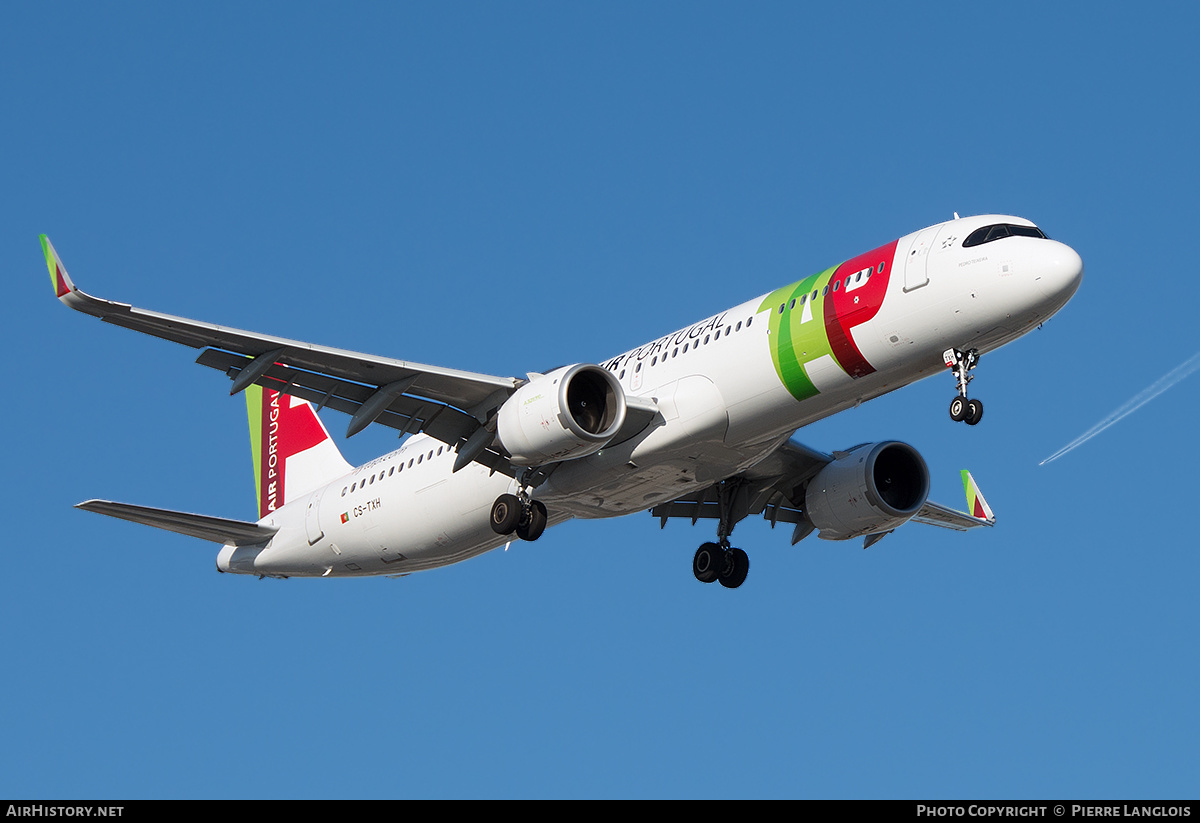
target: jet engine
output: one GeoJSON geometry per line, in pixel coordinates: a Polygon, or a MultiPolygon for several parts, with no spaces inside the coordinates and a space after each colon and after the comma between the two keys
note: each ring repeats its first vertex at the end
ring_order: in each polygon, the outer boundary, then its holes
{"type": "Polygon", "coordinates": [[[805,492],[805,507],[808,518],[823,539],[839,540],[893,530],[911,519],[926,502],[930,486],[928,469],[921,455],[909,445],[893,441],[858,446],[827,465],[809,483],[805,492]]]}
{"type": "Polygon", "coordinates": [[[537,375],[514,393],[499,410],[496,423],[497,442],[511,455],[511,463],[530,466],[587,456],[603,448],[619,431],[626,417],[625,396],[620,384],[610,372],[596,365],[578,364],[557,369],[545,375],[537,375]]]}

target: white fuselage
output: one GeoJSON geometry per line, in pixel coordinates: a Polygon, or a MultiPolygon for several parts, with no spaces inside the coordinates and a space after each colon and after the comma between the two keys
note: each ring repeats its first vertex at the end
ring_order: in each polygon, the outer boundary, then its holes
{"type": "MultiPolygon", "coordinates": [[[[974,229],[993,223],[1033,225],[1022,219],[994,215],[950,221],[907,236],[861,257],[873,269],[866,280],[831,269],[813,277],[802,302],[794,297],[803,281],[743,303],[600,364],[615,375],[627,395],[653,399],[662,417],[634,438],[560,465],[535,494],[547,507],[551,525],[572,518],[612,517],[648,509],[742,472],[765,458],[800,427],[945,369],[942,354],[947,348],[993,350],[1031,330],[1063,306],[1078,287],[1083,269],[1078,254],[1060,242],[1032,237],[1009,237],[964,249],[962,242],[974,229]],[[826,300],[841,300],[839,312],[855,312],[871,278],[879,289],[871,317],[848,326],[847,341],[832,345],[823,324],[826,300]],[[848,346],[862,365],[854,377],[847,363],[848,346]]],[[[421,434],[408,439],[400,449],[288,504],[260,522],[280,528],[266,545],[222,549],[216,562],[221,571],[284,576],[347,576],[407,573],[452,564],[505,544],[509,539],[492,532],[488,511],[498,495],[517,490],[516,481],[474,463],[454,473],[454,450],[439,441],[421,434]]]]}

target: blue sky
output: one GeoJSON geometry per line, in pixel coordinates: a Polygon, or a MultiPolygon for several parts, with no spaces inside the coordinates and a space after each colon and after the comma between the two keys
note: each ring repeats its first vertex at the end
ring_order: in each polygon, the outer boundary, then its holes
{"type": "MultiPolygon", "coordinates": [[[[620,4],[110,4],[57,3],[0,8],[0,257],[6,269],[7,568],[0,586],[3,719],[0,723],[0,797],[1193,797],[1200,782],[1196,590],[1194,376],[1058,462],[1037,464],[1196,352],[1196,282],[1188,262],[1197,222],[1195,10],[1097,3],[995,8],[974,5],[620,4]],[[934,500],[962,505],[958,469],[970,467],[999,517],[995,530],[965,535],[910,525],[866,551],[743,521],[733,539],[751,554],[750,578],[737,592],[696,583],[688,564],[711,530],[639,516],[559,526],[534,543],[405,580],[261,581],[215,573],[216,546],[77,511],[72,504],[94,496],[248,519],[255,508],[244,408],[222,375],[192,364],[196,352],[70,313],[52,299],[36,235],[47,232],[84,290],[160,311],[421,362],[505,375],[607,357],[950,215],[1022,214],[1080,252],[1088,268],[1079,295],[1043,329],[983,359],[972,388],[988,412],[975,429],[948,420],[953,381],[946,373],[801,431],[798,439],[825,451],[891,437],[913,443],[932,467],[934,500]]],[[[393,433],[376,427],[341,445],[353,463],[395,448],[393,433]]]]}

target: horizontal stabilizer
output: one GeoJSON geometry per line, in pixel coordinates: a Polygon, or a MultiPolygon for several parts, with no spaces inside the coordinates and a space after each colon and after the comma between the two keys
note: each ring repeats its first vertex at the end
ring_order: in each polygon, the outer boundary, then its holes
{"type": "Polygon", "coordinates": [[[270,539],[279,529],[249,522],[101,500],[90,500],[77,504],[78,508],[210,541],[237,546],[262,543],[270,539]]]}

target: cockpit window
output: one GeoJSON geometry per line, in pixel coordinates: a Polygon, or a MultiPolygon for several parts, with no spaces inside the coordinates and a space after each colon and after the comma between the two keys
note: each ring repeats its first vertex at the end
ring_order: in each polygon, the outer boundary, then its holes
{"type": "Polygon", "coordinates": [[[1010,224],[996,224],[982,227],[972,232],[963,242],[963,248],[976,246],[1010,236],[1020,236],[1047,239],[1046,235],[1038,227],[1010,224]]]}

